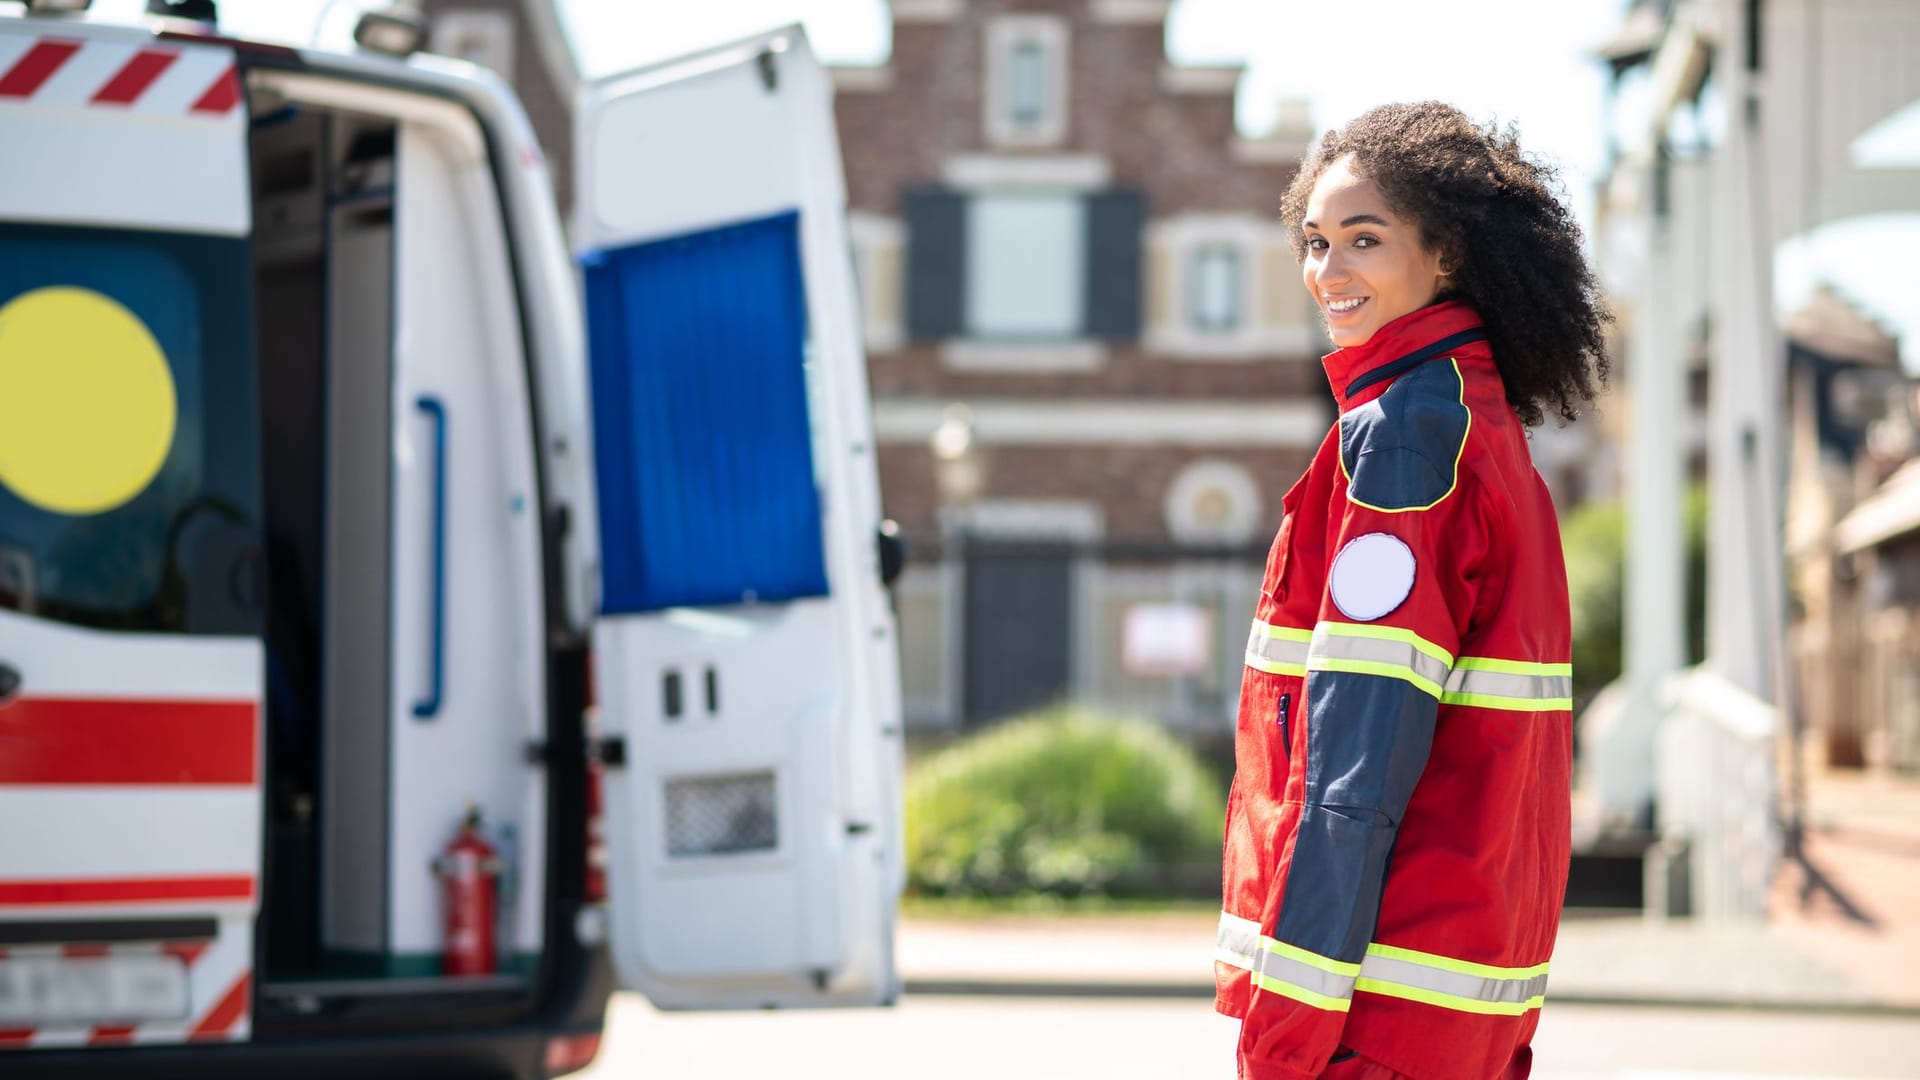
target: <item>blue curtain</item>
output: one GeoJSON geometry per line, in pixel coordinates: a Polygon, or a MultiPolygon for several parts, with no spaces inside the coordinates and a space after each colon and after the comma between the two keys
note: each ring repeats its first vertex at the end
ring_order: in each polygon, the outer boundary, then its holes
{"type": "Polygon", "coordinates": [[[807,329],[796,213],[583,256],[598,477],[604,613],[641,613],[676,606],[774,602],[827,594],[820,503],[813,465],[804,364],[807,329]]]}

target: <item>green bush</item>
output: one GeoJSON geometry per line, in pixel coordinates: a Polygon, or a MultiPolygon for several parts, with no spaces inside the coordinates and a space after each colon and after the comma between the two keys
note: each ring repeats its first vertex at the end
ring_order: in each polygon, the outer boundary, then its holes
{"type": "Polygon", "coordinates": [[[1216,889],[1225,799],[1219,783],[1193,753],[1158,726],[1065,706],[1017,719],[975,735],[917,762],[908,775],[905,797],[909,890],[937,896],[1166,896],[1216,889]]]}
{"type": "MultiPolygon", "coordinates": [[[[1561,533],[1566,562],[1573,628],[1573,662],[1576,698],[1585,698],[1619,677],[1623,667],[1626,514],[1618,501],[1587,503],[1570,515],[1561,533]]],[[[1687,663],[1698,663],[1704,655],[1706,499],[1704,489],[1696,487],[1688,493],[1685,511],[1684,570],[1687,580],[1686,615],[1687,663]]]]}

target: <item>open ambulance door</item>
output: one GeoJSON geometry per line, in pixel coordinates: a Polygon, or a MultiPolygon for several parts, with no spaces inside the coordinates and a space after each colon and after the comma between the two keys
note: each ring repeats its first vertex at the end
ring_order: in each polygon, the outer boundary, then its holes
{"type": "Polygon", "coordinates": [[[231,47],[157,39],[143,30],[0,17],[0,146],[8,147],[4,198],[0,196],[0,1075],[18,1075],[7,1054],[47,1048],[246,1040],[251,1035],[254,924],[261,896],[263,647],[258,425],[252,321],[247,112],[231,47]]]}
{"type": "Polygon", "coordinates": [[[666,1009],[882,1004],[898,996],[891,941],[902,874],[899,810],[900,712],[894,627],[878,564],[878,482],[829,81],[797,26],[587,86],[576,109],[577,187],[574,236],[586,295],[601,585],[594,649],[605,780],[613,954],[622,982],[666,1009]]]}

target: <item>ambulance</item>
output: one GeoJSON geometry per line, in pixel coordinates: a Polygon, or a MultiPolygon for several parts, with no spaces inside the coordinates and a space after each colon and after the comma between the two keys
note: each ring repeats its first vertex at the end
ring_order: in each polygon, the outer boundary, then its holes
{"type": "Polygon", "coordinates": [[[0,17],[0,1076],[546,1077],[590,1062],[616,984],[669,1009],[884,1005],[898,996],[891,937],[902,882],[898,657],[887,588],[900,552],[884,532],[829,79],[795,27],[588,84],[577,102],[574,219],[564,231],[539,147],[513,92],[483,68],[436,56],[312,51],[226,39],[207,23],[104,24],[70,0],[0,17]]]}

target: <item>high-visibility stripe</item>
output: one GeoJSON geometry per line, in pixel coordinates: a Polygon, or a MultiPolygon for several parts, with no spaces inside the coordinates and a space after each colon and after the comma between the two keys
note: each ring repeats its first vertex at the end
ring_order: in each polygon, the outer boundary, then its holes
{"type": "Polygon", "coordinates": [[[1541,664],[1481,657],[1461,657],[1447,681],[1442,703],[1527,712],[1571,710],[1572,705],[1571,664],[1541,664]]]}
{"type": "Polygon", "coordinates": [[[1458,1011],[1490,1015],[1520,1015],[1543,1006],[1549,965],[1545,963],[1523,967],[1498,967],[1380,943],[1370,944],[1361,964],[1336,961],[1262,934],[1259,923],[1222,911],[1217,937],[1217,959],[1247,971],[1260,988],[1324,1010],[1346,1012],[1356,990],[1417,1001],[1458,1011]]]}
{"type": "Polygon", "coordinates": [[[1216,959],[1250,972],[1253,983],[1262,989],[1328,1011],[1347,1012],[1361,964],[1343,963],[1261,934],[1259,924],[1223,911],[1217,933],[1216,959]]]}
{"type": "Polygon", "coordinates": [[[1316,626],[1310,646],[1307,667],[1309,671],[1343,672],[1375,675],[1401,679],[1436,698],[1441,697],[1453,663],[1451,654],[1414,633],[1399,627],[1330,622],[1323,622],[1316,626]]]}
{"type": "Polygon", "coordinates": [[[1308,629],[1272,625],[1256,619],[1252,624],[1245,655],[1246,666],[1268,673],[1305,677],[1311,633],[1308,629]]]}
{"type": "Polygon", "coordinates": [[[1257,968],[1261,951],[1262,938],[1259,923],[1239,917],[1223,911],[1217,933],[1216,948],[1216,958],[1231,965],[1251,971],[1257,968]]]}
{"type": "Polygon", "coordinates": [[[1549,964],[1543,963],[1526,967],[1498,967],[1377,943],[1369,946],[1355,989],[1415,1001],[1459,1011],[1493,1015],[1521,1015],[1543,1005],[1549,964]]]}

